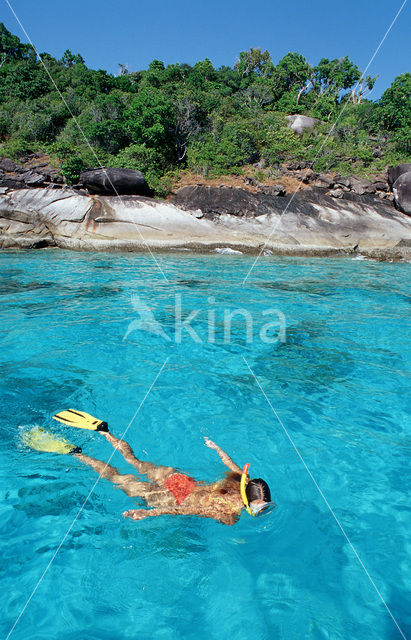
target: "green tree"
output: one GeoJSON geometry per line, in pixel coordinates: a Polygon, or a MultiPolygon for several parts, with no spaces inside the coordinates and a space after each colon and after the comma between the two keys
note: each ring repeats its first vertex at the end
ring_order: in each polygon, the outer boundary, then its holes
{"type": "Polygon", "coordinates": [[[22,43],[18,37],[10,33],[2,22],[0,25],[0,63],[3,64],[7,61],[16,60],[28,60],[32,62],[36,62],[36,55],[35,51],[31,45],[22,43]]]}
{"type": "Polygon", "coordinates": [[[319,94],[327,94],[332,96],[336,99],[339,94],[342,90],[351,88],[361,77],[361,73],[358,67],[348,59],[348,55],[342,58],[331,60],[325,58],[321,59],[319,63],[313,70],[312,82],[315,90],[319,94]]]}
{"type": "Polygon", "coordinates": [[[360,79],[353,88],[351,92],[351,99],[354,104],[358,104],[362,103],[368,93],[372,90],[374,86],[378,76],[373,77],[369,75],[364,78],[361,77],[360,79]]]}
{"type": "Polygon", "coordinates": [[[137,144],[143,144],[147,147],[160,150],[171,162],[177,158],[174,135],[175,125],[173,108],[171,99],[160,90],[153,87],[149,88],[147,87],[142,89],[132,99],[125,112],[125,121],[126,129],[132,143],[137,144]]]}
{"type": "Polygon", "coordinates": [[[239,173],[241,166],[256,161],[259,155],[255,138],[247,121],[239,122],[234,121],[227,123],[217,123],[214,131],[206,134],[191,144],[188,150],[188,167],[205,175],[217,175],[223,173],[239,173]]]}
{"type": "Polygon", "coordinates": [[[70,68],[77,64],[85,64],[85,62],[83,58],[79,53],[75,54],[74,54],[68,49],[66,49],[61,59],[61,62],[65,67],[70,68]]]}
{"type": "Polygon", "coordinates": [[[113,92],[106,96],[98,96],[88,108],[86,112],[80,118],[80,123],[88,140],[97,147],[108,153],[116,153],[122,148],[129,144],[131,140],[126,124],[124,115],[126,108],[121,96],[117,92],[113,92]]]}
{"type": "Polygon", "coordinates": [[[49,92],[51,83],[49,78],[42,67],[37,63],[30,60],[19,60],[3,65],[0,69],[0,99],[5,101],[9,97],[16,97],[23,101],[35,99],[49,92]]]}
{"type": "Polygon", "coordinates": [[[300,54],[295,52],[293,53],[287,53],[279,62],[274,69],[273,78],[273,83],[277,97],[281,97],[282,94],[290,92],[295,98],[296,105],[298,104],[303,91],[307,91],[312,83],[311,81],[313,72],[312,68],[305,58],[300,54]]]}
{"type": "Polygon", "coordinates": [[[411,74],[407,72],[395,78],[391,85],[383,94],[379,102],[380,114],[380,120],[383,127],[389,131],[394,131],[403,128],[410,127],[411,119],[411,74]]]}
{"type": "Polygon", "coordinates": [[[262,52],[260,48],[250,48],[250,50],[241,52],[238,60],[235,64],[235,69],[237,69],[240,76],[250,76],[255,75],[264,77],[273,72],[273,65],[270,53],[266,50],[262,52]]]}

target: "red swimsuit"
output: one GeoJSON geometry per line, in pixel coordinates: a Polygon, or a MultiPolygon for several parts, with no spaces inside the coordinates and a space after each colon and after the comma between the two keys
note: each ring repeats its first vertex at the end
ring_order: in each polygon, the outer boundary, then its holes
{"type": "Polygon", "coordinates": [[[176,500],[180,506],[193,491],[196,485],[195,480],[191,477],[179,473],[175,473],[169,476],[168,476],[165,482],[165,487],[172,493],[176,500]]]}

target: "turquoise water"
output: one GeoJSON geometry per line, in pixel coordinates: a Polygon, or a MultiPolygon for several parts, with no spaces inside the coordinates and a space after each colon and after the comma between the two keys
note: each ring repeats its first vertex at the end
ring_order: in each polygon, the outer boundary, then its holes
{"type": "MultiPolygon", "coordinates": [[[[346,532],[406,638],[411,636],[410,395],[409,391],[410,265],[343,259],[263,258],[244,287],[240,284],[253,259],[242,256],[161,255],[159,260],[169,281],[165,281],[149,256],[69,253],[45,251],[0,254],[0,356],[1,554],[0,637],[6,637],[36,585],[37,589],[10,637],[17,639],[228,639],[396,639],[400,634],[243,360],[244,356],[346,532]],[[37,424],[64,434],[90,454],[107,461],[113,451],[97,433],[69,430],[51,420],[53,412],[74,406],[106,419],[115,435],[122,435],[167,357],[165,366],[130,427],[126,438],[141,458],[179,467],[195,477],[212,482],[224,472],[217,454],[203,446],[203,435],[215,439],[241,466],[250,461],[252,474],[267,479],[278,507],[270,516],[254,520],[245,513],[234,527],[191,517],[160,517],[137,522],[123,520],[121,513],[135,502],[102,479],[72,525],[97,476],[72,458],[27,450],[21,443],[21,432],[37,424]],[[264,343],[259,336],[263,311],[270,308],[285,316],[286,339],[264,343]],[[200,310],[192,324],[201,342],[195,342],[185,330],[179,344],[174,336],[176,299],[181,301],[183,315],[200,310]],[[149,307],[168,338],[136,327],[136,295],[149,307]],[[247,309],[253,320],[253,340],[248,342],[240,315],[231,325],[231,342],[224,341],[224,310],[247,309]],[[69,533],[42,581],[38,582],[71,524],[69,533]],[[213,323],[212,342],[205,342],[213,323]]],[[[111,462],[125,472],[131,470],[116,452],[111,462]]]]}

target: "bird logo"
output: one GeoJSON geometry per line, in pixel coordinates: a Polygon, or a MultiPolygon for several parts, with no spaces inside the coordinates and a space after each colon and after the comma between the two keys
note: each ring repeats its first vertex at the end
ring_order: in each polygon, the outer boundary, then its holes
{"type": "Polygon", "coordinates": [[[124,342],[130,334],[135,331],[145,331],[161,337],[168,341],[172,340],[166,333],[160,323],[156,319],[150,307],[136,294],[131,296],[131,301],[134,311],[140,315],[139,319],[135,319],[131,321],[123,338],[124,342]]]}

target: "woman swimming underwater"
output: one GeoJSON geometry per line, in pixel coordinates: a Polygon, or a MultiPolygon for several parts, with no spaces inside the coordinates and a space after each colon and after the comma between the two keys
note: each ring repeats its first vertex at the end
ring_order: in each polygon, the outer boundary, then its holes
{"type": "Polygon", "coordinates": [[[156,465],[152,463],[139,460],[134,454],[129,444],[111,434],[106,423],[80,411],[68,410],[57,414],[52,417],[68,426],[99,431],[114,448],[119,451],[127,462],[137,469],[138,473],[147,476],[148,480],[144,482],[131,474],[121,474],[115,467],[82,453],[80,448],[50,434],[40,428],[34,428],[22,438],[26,444],[37,450],[71,454],[81,462],[93,468],[101,477],[109,480],[124,491],[130,497],[140,497],[150,509],[131,509],[124,512],[123,516],[136,520],[164,515],[194,515],[200,517],[212,518],[226,525],[233,525],[239,518],[243,507],[253,516],[263,514],[272,507],[270,491],[266,482],[261,479],[250,479],[248,475],[248,463],[242,470],[217,444],[205,437],[205,445],[217,452],[222,461],[229,469],[224,478],[211,484],[197,481],[172,467],[156,465]]]}

